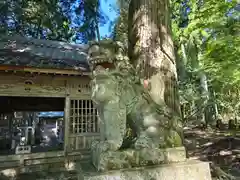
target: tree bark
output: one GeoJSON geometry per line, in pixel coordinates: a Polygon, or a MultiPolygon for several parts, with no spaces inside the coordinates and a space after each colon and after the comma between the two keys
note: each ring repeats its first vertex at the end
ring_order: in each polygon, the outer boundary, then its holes
{"type": "Polygon", "coordinates": [[[179,102],[177,92],[177,74],[175,58],[174,51],[174,47],[171,35],[171,28],[169,6],[169,0],[131,0],[129,7],[129,54],[130,60],[136,69],[137,73],[139,74],[140,78],[149,80],[151,86],[150,93],[153,99],[156,103],[160,103],[164,102],[178,113],[180,112],[179,102]]]}

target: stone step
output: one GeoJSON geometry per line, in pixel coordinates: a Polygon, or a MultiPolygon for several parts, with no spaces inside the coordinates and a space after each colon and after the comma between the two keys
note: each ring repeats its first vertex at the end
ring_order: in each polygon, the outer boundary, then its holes
{"type": "Polygon", "coordinates": [[[117,170],[113,170],[109,172],[99,173],[101,172],[89,173],[84,173],[82,179],[85,180],[141,180],[193,180],[212,180],[210,172],[209,164],[208,162],[204,162],[193,160],[188,160],[190,161],[179,162],[177,163],[165,164],[154,166],[147,166],[149,167],[144,166],[137,168],[133,168],[117,170]]]}

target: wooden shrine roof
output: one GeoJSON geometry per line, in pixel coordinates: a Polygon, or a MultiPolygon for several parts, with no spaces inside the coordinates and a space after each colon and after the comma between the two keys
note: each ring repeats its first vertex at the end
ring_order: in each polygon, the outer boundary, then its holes
{"type": "Polygon", "coordinates": [[[87,60],[87,55],[88,45],[84,45],[72,44],[63,42],[46,40],[41,40],[16,36],[8,37],[0,37],[0,71],[18,71],[37,72],[42,73],[65,74],[69,74],[80,75],[89,74],[90,70],[87,60]]]}

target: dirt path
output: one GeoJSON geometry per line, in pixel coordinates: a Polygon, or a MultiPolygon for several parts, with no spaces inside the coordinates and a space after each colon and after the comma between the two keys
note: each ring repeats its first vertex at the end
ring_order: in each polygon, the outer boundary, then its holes
{"type": "MultiPolygon", "coordinates": [[[[226,173],[230,175],[228,179],[232,176],[237,180],[240,180],[240,132],[220,131],[213,130],[207,129],[208,130],[203,130],[195,128],[187,128],[184,130],[185,140],[185,144],[189,158],[198,159],[205,161],[210,161],[212,164],[211,168],[219,167],[226,173]]],[[[212,172],[214,176],[215,172],[212,172]]],[[[226,177],[221,179],[227,179],[226,177]]],[[[221,178],[216,178],[219,179],[221,178]]]]}

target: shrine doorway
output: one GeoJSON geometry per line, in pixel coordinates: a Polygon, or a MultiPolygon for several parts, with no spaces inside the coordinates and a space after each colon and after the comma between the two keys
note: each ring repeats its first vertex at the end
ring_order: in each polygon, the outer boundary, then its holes
{"type": "Polygon", "coordinates": [[[29,97],[7,96],[0,96],[0,155],[21,154],[26,154],[43,152],[56,151],[63,151],[64,135],[64,112],[65,98],[36,97],[29,97]]]}

